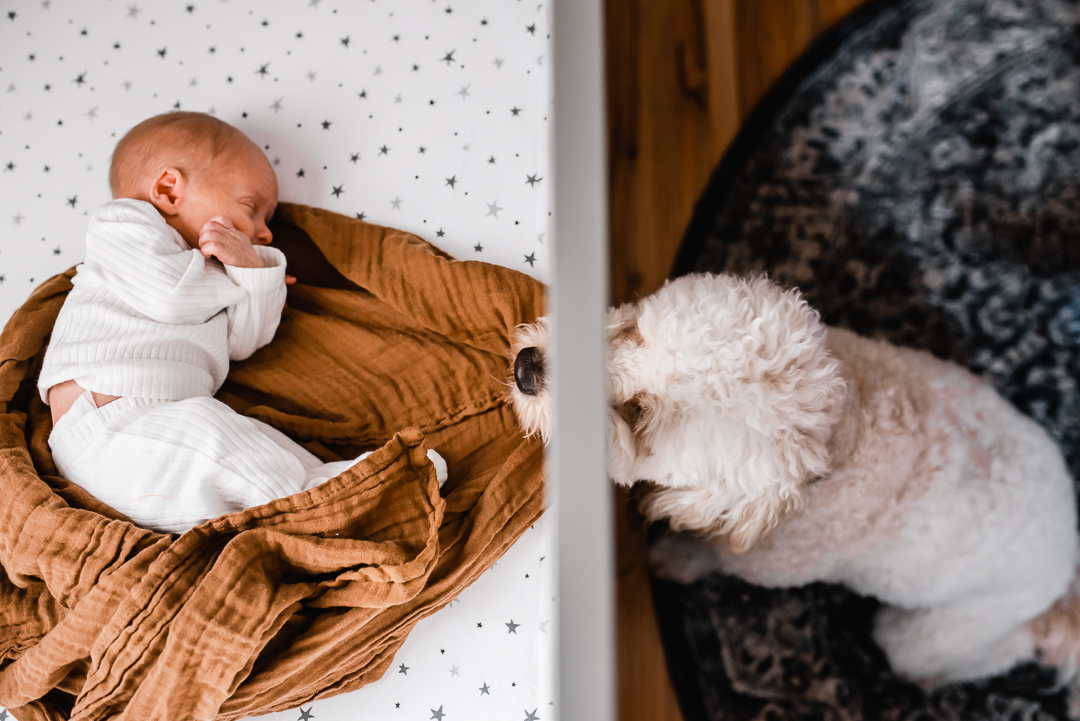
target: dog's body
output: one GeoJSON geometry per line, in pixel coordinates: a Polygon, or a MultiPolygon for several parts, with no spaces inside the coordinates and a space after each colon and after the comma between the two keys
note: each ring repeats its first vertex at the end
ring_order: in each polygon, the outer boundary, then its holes
{"type": "MultiPolygon", "coordinates": [[[[876,621],[875,636],[899,674],[931,683],[969,679],[996,673],[1039,654],[1070,669],[1079,647],[1078,604],[1069,593],[1080,545],[1072,480],[1053,440],[982,381],[961,368],[924,353],[865,339],[840,329],[826,329],[799,296],[765,281],[705,275],[679,279],[637,304],[610,311],[611,474],[616,483],[652,482],[642,506],[650,520],[667,519],[673,529],[695,532],[671,537],[653,550],[660,572],[686,582],[718,568],[761,585],[779,587],[822,581],[841,583],[886,602],[876,621]]],[[[516,388],[512,393],[526,431],[547,433],[547,398],[541,387],[533,396],[516,388]]],[[[521,344],[543,348],[544,323],[522,329],[521,344]]]]}

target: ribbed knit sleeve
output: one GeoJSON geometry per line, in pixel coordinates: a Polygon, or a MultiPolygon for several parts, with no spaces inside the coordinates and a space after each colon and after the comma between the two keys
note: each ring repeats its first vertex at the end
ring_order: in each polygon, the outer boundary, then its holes
{"type": "Polygon", "coordinates": [[[133,200],[115,200],[94,213],[87,235],[87,257],[72,281],[73,286],[57,318],[38,381],[40,394],[47,404],[50,387],[74,379],[81,387],[98,393],[155,400],[170,400],[213,395],[225,380],[231,359],[245,358],[274,337],[285,298],[285,258],[278,249],[254,247],[266,268],[229,268],[191,248],[150,203],[133,200]]]}
{"type": "Polygon", "coordinates": [[[243,360],[272,340],[279,323],[286,296],[285,273],[286,259],[280,250],[263,246],[252,246],[264,264],[264,268],[243,268],[225,265],[225,272],[230,280],[245,291],[245,298],[238,303],[227,308],[228,322],[228,348],[230,360],[243,360]]]}
{"type": "Polygon", "coordinates": [[[133,310],[155,322],[173,325],[191,325],[203,323],[224,308],[243,302],[246,295],[244,290],[226,279],[219,264],[208,261],[199,250],[190,248],[177,231],[170,227],[152,205],[144,201],[118,199],[104,205],[91,218],[88,229],[86,259],[79,273],[100,276],[100,281],[133,310]]]}

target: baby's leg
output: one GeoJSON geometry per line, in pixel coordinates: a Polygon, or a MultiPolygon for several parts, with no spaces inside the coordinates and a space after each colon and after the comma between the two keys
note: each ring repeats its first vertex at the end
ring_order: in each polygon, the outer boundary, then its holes
{"type": "Polygon", "coordinates": [[[124,398],[99,408],[74,406],[55,427],[49,442],[59,469],[67,478],[144,527],[165,532],[181,532],[217,516],[255,506],[301,491],[310,468],[322,465],[318,459],[273,427],[239,415],[212,398],[195,398],[174,402],[157,402],[124,398]]]}
{"type": "MultiPolygon", "coordinates": [[[[358,461],[346,461],[326,464],[272,426],[240,415],[213,398],[200,397],[173,402],[155,402],[125,397],[97,409],[89,399],[80,399],[55,427],[49,441],[60,473],[141,526],[164,532],[181,533],[212,518],[256,506],[305,490],[335,476],[358,461]]],[[[446,478],[445,463],[435,453],[435,463],[440,485],[446,478]]]]}

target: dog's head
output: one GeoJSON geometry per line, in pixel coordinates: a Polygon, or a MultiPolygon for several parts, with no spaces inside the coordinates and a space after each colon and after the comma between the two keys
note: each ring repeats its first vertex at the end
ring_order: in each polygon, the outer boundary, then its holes
{"type": "MultiPolygon", "coordinates": [[[[847,391],[836,364],[825,350],[825,329],[818,316],[794,291],[785,291],[763,278],[745,280],[721,275],[691,275],[669,282],[653,296],[609,310],[607,333],[609,344],[609,475],[618,483],[652,482],[641,507],[651,520],[667,518],[675,529],[694,529],[729,540],[732,550],[743,551],[774,526],[781,515],[799,502],[801,485],[828,471],[828,441],[847,391]]],[[[551,417],[543,354],[549,333],[546,322],[521,327],[514,344],[515,378],[511,394],[525,432],[549,438],[551,417]]]]}

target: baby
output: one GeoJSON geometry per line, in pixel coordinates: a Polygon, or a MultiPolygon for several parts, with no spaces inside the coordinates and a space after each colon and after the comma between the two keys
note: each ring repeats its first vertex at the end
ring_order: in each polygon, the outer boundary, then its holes
{"type": "MultiPolygon", "coordinates": [[[[238,414],[212,397],[224,382],[231,360],[243,360],[274,338],[290,281],[282,252],[268,246],[273,236],[267,225],[277,206],[278,190],[274,170],[258,147],[234,127],[203,113],[174,112],[147,119],[125,134],[114,151],[109,180],[114,199],[97,210],[88,224],[86,256],[57,319],[38,382],[40,394],[50,407],[54,426],[49,442],[56,465],[65,477],[142,526],[162,532],[182,532],[206,520],[309,489],[338,474],[359,460],[324,463],[275,428],[238,414]]],[[[446,478],[445,462],[431,451],[441,484],[446,478]]]]}

